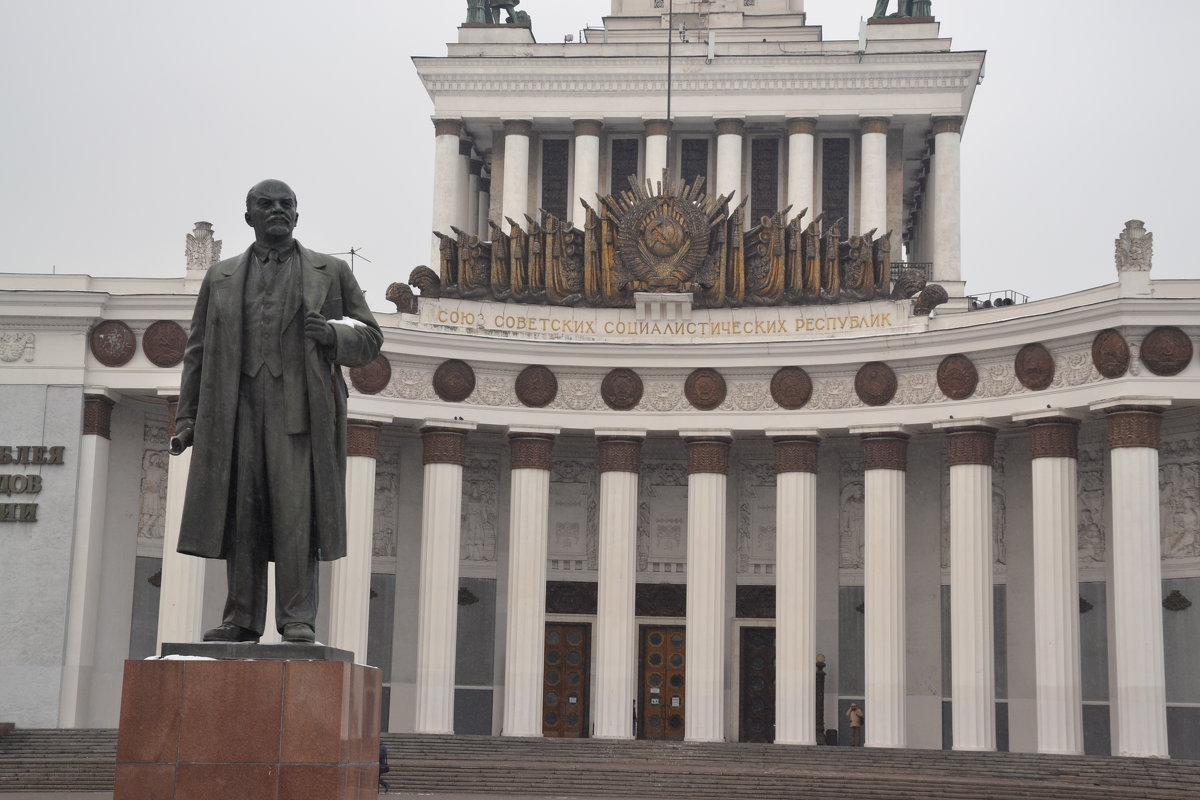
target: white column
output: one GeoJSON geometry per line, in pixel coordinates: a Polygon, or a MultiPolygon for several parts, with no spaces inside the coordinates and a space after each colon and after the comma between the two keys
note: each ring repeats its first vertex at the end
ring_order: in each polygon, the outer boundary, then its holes
{"type": "Polygon", "coordinates": [[[459,155],[455,172],[455,194],[457,201],[457,206],[454,225],[465,232],[469,233],[470,221],[470,170],[472,143],[468,138],[461,138],[459,142],[459,155]]]}
{"type": "Polygon", "coordinates": [[[809,209],[808,219],[815,217],[814,165],[816,120],[812,118],[790,118],[788,122],[789,146],[787,203],[791,205],[791,209],[788,213],[788,222],[805,209],[809,209]]]}
{"type": "Polygon", "coordinates": [[[689,741],[724,741],[724,673],[726,638],[726,483],[731,436],[730,432],[680,431],[687,441],[688,465],[687,574],[685,670],[686,678],[685,739],[689,741]]]}
{"type": "Polygon", "coordinates": [[[667,150],[668,138],[671,128],[671,123],[665,119],[645,120],[645,178],[655,192],[662,181],[663,170],[667,168],[669,163],[667,150]]]}
{"type": "MultiPolygon", "coordinates": [[[[452,234],[451,226],[458,225],[458,212],[460,205],[458,172],[460,164],[459,146],[463,125],[460,119],[434,119],[435,139],[432,231],[452,234]]],[[[429,266],[436,271],[440,262],[439,239],[431,233],[431,252],[429,266]]]]}
{"type": "Polygon", "coordinates": [[[817,745],[815,680],[816,646],[816,615],[817,457],[819,442],[815,432],[766,432],[774,439],[777,473],[776,502],[776,744],[817,745]]]}
{"type": "Polygon", "coordinates": [[[961,189],[960,146],[962,117],[947,117],[934,119],[933,128],[935,136],[933,166],[933,178],[936,188],[933,199],[933,282],[961,281],[961,255],[960,234],[961,216],[960,199],[961,189]]]}
{"type": "Polygon", "coordinates": [[[504,149],[502,215],[524,226],[524,216],[529,210],[528,194],[530,150],[530,135],[532,131],[532,122],[528,120],[504,120],[504,149]]]}
{"type": "Polygon", "coordinates": [[[542,735],[542,703],[545,636],[545,586],[548,540],[550,466],[556,428],[509,428],[511,472],[509,567],[502,734],[506,736],[538,737],[542,735]]]}
{"type": "Polygon", "coordinates": [[[59,705],[59,727],[88,727],[87,710],[89,698],[87,689],[94,665],[98,606],[107,494],[111,410],[115,402],[105,394],[84,394],[83,425],[80,448],[65,641],[59,705]]]}
{"type": "Polygon", "coordinates": [[[574,144],[574,192],[575,200],[570,210],[574,226],[580,230],[585,229],[586,212],[579,200],[582,199],[594,208],[598,207],[596,196],[599,190],[599,167],[601,122],[593,119],[574,120],[575,139],[574,144]]]}
{"type": "Polygon", "coordinates": [[[743,138],[745,125],[743,119],[731,118],[716,119],[717,144],[716,163],[716,178],[712,194],[724,195],[732,193],[731,207],[741,202],[742,196],[742,166],[743,138]]]}
{"type": "Polygon", "coordinates": [[[597,431],[599,447],[600,489],[598,601],[595,634],[595,667],[592,696],[593,737],[597,738],[632,739],[631,711],[635,696],[637,665],[635,614],[636,550],[640,453],[645,431],[597,431]]]}
{"type": "Polygon", "coordinates": [[[417,672],[415,733],[453,734],[453,719],[460,546],[463,469],[467,433],[475,428],[472,423],[437,421],[426,421],[422,431],[424,478],[421,526],[421,567],[418,603],[417,672]]]}
{"type": "Polygon", "coordinates": [[[479,183],[477,229],[481,239],[490,241],[492,237],[489,220],[491,198],[490,194],[491,178],[481,176],[479,183]]]}
{"type": "Polygon", "coordinates": [[[864,680],[865,745],[875,747],[904,747],[906,743],[905,572],[905,499],[906,455],[908,435],[894,428],[851,428],[851,432],[862,435],[864,470],[864,680]]]}
{"type": "Polygon", "coordinates": [[[483,230],[480,230],[480,193],[479,189],[483,164],[482,160],[470,159],[469,166],[467,193],[468,207],[465,219],[466,225],[464,229],[469,233],[479,236],[483,241],[490,238],[485,225],[483,230]]]}
{"type": "MultiPolygon", "coordinates": [[[[189,448],[179,455],[170,457],[168,469],[168,483],[165,510],[165,527],[161,576],[156,652],[160,652],[164,642],[197,642],[201,640],[203,600],[206,560],[177,552],[183,508],[193,449],[189,448]]],[[[170,425],[169,432],[173,437],[177,398],[171,398],[168,403],[170,425]]]]}
{"type": "Polygon", "coordinates": [[[376,460],[378,456],[381,422],[372,420],[350,419],[347,426],[346,504],[347,556],[331,563],[330,646],[354,652],[356,663],[367,664],[367,655],[373,538],[376,460]]]}
{"type": "Polygon", "coordinates": [[[1169,757],[1167,737],[1161,575],[1158,448],[1161,407],[1148,404],[1129,405],[1118,402],[1092,406],[1108,413],[1109,445],[1111,451],[1112,553],[1113,574],[1109,606],[1113,617],[1116,688],[1117,756],[1169,757]]]}
{"type": "Polygon", "coordinates": [[[992,499],[992,465],[995,429],[978,425],[964,425],[964,419],[935,425],[946,430],[950,488],[950,541],[951,683],[953,748],[957,750],[994,750],[996,746],[993,590],[992,499]]]}
{"type": "Polygon", "coordinates": [[[887,134],[889,122],[887,118],[869,117],[861,119],[860,200],[859,229],[860,234],[876,229],[876,236],[881,236],[887,232],[887,134]]]}
{"type": "Polygon", "coordinates": [[[1034,581],[1037,741],[1038,753],[1083,754],[1080,636],[1079,625],[1077,529],[1077,419],[1040,412],[1014,418],[1029,424],[1032,492],[1032,526],[1034,581]]]}

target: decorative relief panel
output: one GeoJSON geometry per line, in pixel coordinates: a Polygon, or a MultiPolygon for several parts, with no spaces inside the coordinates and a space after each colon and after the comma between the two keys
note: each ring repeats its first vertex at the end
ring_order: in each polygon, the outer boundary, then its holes
{"type": "Polygon", "coordinates": [[[400,450],[394,447],[381,447],[376,462],[372,556],[376,558],[395,558],[397,550],[396,538],[398,495],[400,480],[400,450]]]}
{"type": "Polygon", "coordinates": [[[1078,515],[1077,542],[1079,565],[1084,567],[1105,563],[1106,558],[1106,535],[1103,512],[1107,481],[1107,450],[1101,443],[1093,442],[1086,444],[1080,441],[1077,465],[1078,495],[1077,511],[1078,515]]]}
{"type": "Polygon", "coordinates": [[[595,460],[590,458],[560,458],[551,462],[548,555],[550,569],[572,571],[598,569],[598,470],[595,460]]]}
{"type": "Polygon", "coordinates": [[[364,366],[352,368],[348,371],[351,383],[355,390],[363,394],[371,395],[380,393],[390,384],[392,373],[391,366],[386,355],[380,353],[370,362],[364,366]]]}
{"type": "Polygon", "coordinates": [[[839,469],[840,486],[839,495],[839,566],[843,569],[863,569],[864,531],[864,481],[862,461],[855,459],[843,459],[839,469]]]}
{"type": "Polygon", "coordinates": [[[447,402],[461,402],[470,397],[476,386],[476,377],[473,369],[463,361],[456,359],[451,359],[444,362],[438,366],[433,377],[433,388],[439,398],[447,402]]]}
{"type": "Polygon", "coordinates": [[[1193,346],[1189,337],[1176,326],[1154,328],[1143,340],[1140,353],[1142,362],[1153,374],[1160,376],[1173,376],[1182,371],[1191,361],[1193,354],[1193,346]]]}
{"type": "Polygon", "coordinates": [[[168,440],[166,420],[147,416],[143,426],[143,452],[141,461],[142,477],[141,475],[138,526],[138,538],[144,540],[162,540],[164,536],[168,467],[168,440]]]}
{"type": "Polygon", "coordinates": [[[1163,560],[1192,559],[1200,558],[1200,441],[1194,433],[1165,433],[1160,440],[1159,457],[1159,479],[1161,550],[1163,560]]]}
{"type": "Polygon", "coordinates": [[[773,462],[751,462],[743,461],[739,466],[736,573],[740,575],[766,576],[775,574],[776,510],[776,471],[773,462]]]}
{"type": "Polygon", "coordinates": [[[25,362],[33,362],[34,355],[35,334],[29,332],[21,333],[13,333],[0,333],[0,361],[11,363],[15,362],[23,357],[25,362]]]}
{"type": "MultiPolygon", "coordinates": [[[[992,459],[992,531],[993,564],[995,572],[1002,573],[1007,564],[1006,540],[1007,502],[1005,483],[1005,453],[1006,446],[1003,439],[996,439],[992,459]]],[[[942,496],[945,500],[941,508],[941,565],[943,569],[949,569],[951,564],[950,524],[950,490],[949,465],[942,470],[942,496]]]]}
{"type": "Polygon", "coordinates": [[[460,560],[468,562],[496,562],[497,527],[499,515],[498,482],[500,459],[498,454],[473,454],[467,457],[463,475],[463,493],[461,527],[460,560]]]}
{"type": "Polygon", "coordinates": [[[1129,370],[1131,355],[1129,346],[1122,334],[1114,329],[1106,329],[1095,335],[1092,346],[1092,359],[1098,371],[1103,377],[1111,379],[1121,377],[1129,370]]]}
{"type": "Polygon", "coordinates": [[[127,324],[118,320],[107,320],[101,322],[92,329],[90,336],[90,348],[95,358],[103,365],[109,367],[121,367],[132,359],[136,349],[136,336],[127,324]]]}
{"type": "Polygon", "coordinates": [[[173,367],[182,362],[187,339],[187,334],[177,322],[169,320],[160,320],[151,324],[143,334],[142,341],[143,352],[154,365],[163,368],[173,367]]]}
{"type": "Polygon", "coordinates": [[[637,556],[637,571],[643,573],[684,573],[686,560],[687,467],[685,462],[644,462],[639,481],[637,556]]]}

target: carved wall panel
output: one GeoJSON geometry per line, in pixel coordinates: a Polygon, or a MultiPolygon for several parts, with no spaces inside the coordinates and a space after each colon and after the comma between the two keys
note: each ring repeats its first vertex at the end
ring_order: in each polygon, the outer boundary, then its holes
{"type": "Polygon", "coordinates": [[[739,465],[736,568],[737,575],[773,575],[775,571],[776,516],[776,472],[774,463],[769,461],[742,461],[739,465]]]}
{"type": "Polygon", "coordinates": [[[1163,560],[1188,559],[1200,558],[1200,441],[1195,434],[1188,432],[1166,433],[1161,437],[1159,452],[1159,480],[1161,551],[1163,560]]]}
{"type": "Polygon", "coordinates": [[[1080,567],[1084,567],[1104,563],[1106,559],[1106,533],[1103,512],[1107,481],[1107,450],[1102,444],[1095,442],[1085,444],[1080,442],[1077,461],[1078,499],[1077,511],[1078,515],[1077,547],[1080,567]]]}
{"type": "Polygon", "coordinates": [[[637,568],[640,573],[683,573],[686,560],[687,470],[686,462],[644,461],[639,481],[637,568]]]}
{"type": "Polygon", "coordinates": [[[495,454],[472,454],[467,457],[463,478],[463,498],[460,552],[460,560],[468,562],[495,562],[499,517],[499,489],[498,484],[500,464],[499,456],[495,454]]]}
{"type": "Polygon", "coordinates": [[[168,447],[167,422],[165,418],[147,417],[143,425],[143,452],[141,462],[141,471],[138,528],[138,539],[162,541],[165,531],[165,515],[168,467],[168,447]]]}
{"type": "Polygon", "coordinates": [[[36,338],[32,332],[20,333],[11,333],[0,333],[0,361],[11,363],[23,357],[26,362],[32,362],[34,358],[34,346],[36,338]]]}
{"type": "Polygon", "coordinates": [[[843,569],[863,569],[864,529],[864,482],[862,461],[855,459],[842,459],[839,469],[840,486],[839,493],[839,566],[843,569]]]}
{"type": "Polygon", "coordinates": [[[381,446],[376,462],[376,479],[372,552],[374,558],[394,558],[397,552],[396,535],[397,528],[398,494],[400,483],[400,450],[395,447],[381,446]]]}
{"type": "Polygon", "coordinates": [[[599,474],[595,460],[588,458],[561,458],[551,461],[548,558],[550,570],[596,570],[598,566],[598,512],[599,474]]]}

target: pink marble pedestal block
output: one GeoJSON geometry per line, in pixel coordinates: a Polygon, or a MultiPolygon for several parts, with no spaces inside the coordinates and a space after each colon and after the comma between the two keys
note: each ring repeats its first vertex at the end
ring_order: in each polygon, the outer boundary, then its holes
{"type": "Polygon", "coordinates": [[[121,708],[114,800],[209,800],[235,797],[242,800],[377,800],[381,675],[377,668],[336,661],[131,661],[126,661],[121,708]]]}

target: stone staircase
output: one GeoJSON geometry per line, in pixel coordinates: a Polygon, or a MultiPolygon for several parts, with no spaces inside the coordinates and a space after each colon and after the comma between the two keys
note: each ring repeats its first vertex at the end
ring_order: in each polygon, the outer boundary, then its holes
{"type": "MultiPolygon", "coordinates": [[[[633,742],[384,734],[392,770],[386,777],[391,793],[434,798],[441,796],[596,798],[673,798],[677,800],[909,800],[1197,800],[1200,796],[1200,761],[1051,756],[1024,754],[781,746],[777,745],[633,742]]],[[[0,792],[112,791],[116,743],[115,730],[15,730],[0,737],[0,792]]]]}

